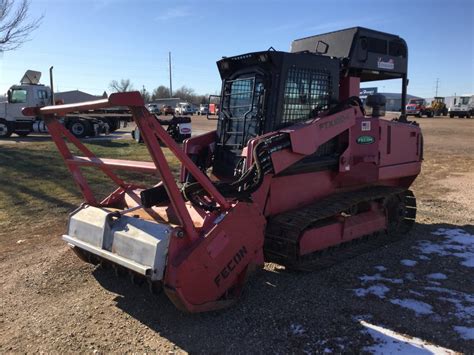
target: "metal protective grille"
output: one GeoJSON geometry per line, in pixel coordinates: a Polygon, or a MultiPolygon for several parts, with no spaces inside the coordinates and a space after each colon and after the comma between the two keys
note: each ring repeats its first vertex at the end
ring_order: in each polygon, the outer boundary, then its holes
{"type": "Polygon", "coordinates": [[[233,81],[229,81],[230,85],[230,93],[226,93],[225,98],[227,102],[228,99],[228,109],[231,117],[243,117],[244,114],[252,110],[254,85],[255,79],[253,78],[246,79],[240,79],[233,81]]]}
{"type": "Polygon", "coordinates": [[[326,110],[329,106],[331,95],[331,77],[329,72],[325,70],[321,70],[298,68],[289,69],[287,80],[285,84],[283,114],[281,123],[286,125],[292,123],[305,120],[314,117],[315,111],[326,110]]]}

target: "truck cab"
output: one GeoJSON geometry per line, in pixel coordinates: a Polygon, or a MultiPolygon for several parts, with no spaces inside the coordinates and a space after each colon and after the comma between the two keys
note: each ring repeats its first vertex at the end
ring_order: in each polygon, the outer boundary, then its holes
{"type": "Polygon", "coordinates": [[[25,73],[20,85],[14,85],[10,87],[7,94],[8,98],[7,102],[2,103],[0,107],[0,138],[4,138],[9,137],[13,132],[21,136],[25,136],[32,131],[32,125],[36,118],[24,116],[21,111],[23,107],[30,107],[45,106],[50,102],[51,92],[50,88],[38,83],[42,73],[30,70],[25,73]]]}
{"type": "Polygon", "coordinates": [[[453,118],[456,116],[460,118],[470,118],[474,113],[474,95],[464,95],[455,99],[454,105],[449,107],[448,112],[450,117],[453,118]]]}
{"type": "Polygon", "coordinates": [[[419,117],[421,117],[425,114],[429,116],[427,112],[427,105],[426,101],[427,100],[414,98],[409,100],[408,104],[406,106],[406,114],[407,116],[411,115],[419,117]]]}

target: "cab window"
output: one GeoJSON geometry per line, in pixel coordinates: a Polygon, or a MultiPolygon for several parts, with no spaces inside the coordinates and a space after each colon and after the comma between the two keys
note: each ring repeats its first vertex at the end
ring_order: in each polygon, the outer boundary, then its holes
{"type": "Polygon", "coordinates": [[[41,99],[42,100],[48,99],[48,91],[44,90],[40,90],[36,91],[36,93],[37,99],[41,99]]]}
{"type": "Polygon", "coordinates": [[[288,125],[314,117],[315,111],[319,111],[328,109],[331,96],[331,79],[329,73],[324,70],[300,68],[290,68],[285,85],[284,92],[283,115],[281,121],[281,125],[288,125]]]}
{"type": "Polygon", "coordinates": [[[26,103],[27,101],[27,91],[23,89],[13,89],[11,93],[10,102],[11,103],[26,103]]]}

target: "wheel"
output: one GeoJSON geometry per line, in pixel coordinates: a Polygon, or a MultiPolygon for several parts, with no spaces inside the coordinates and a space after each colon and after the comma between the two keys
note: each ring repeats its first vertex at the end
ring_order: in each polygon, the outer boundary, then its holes
{"type": "Polygon", "coordinates": [[[130,133],[132,134],[132,138],[138,143],[143,143],[143,139],[138,128],[136,128],[130,133]]]}
{"type": "Polygon", "coordinates": [[[423,117],[421,116],[423,116],[421,112],[417,114],[416,117],[421,118],[423,117]]]}
{"type": "Polygon", "coordinates": [[[7,121],[0,119],[0,138],[6,138],[10,137],[13,132],[10,125],[7,121]]]}
{"type": "Polygon", "coordinates": [[[451,118],[454,118],[456,116],[453,114],[449,114],[450,119],[451,118]]]}
{"type": "Polygon", "coordinates": [[[91,130],[91,126],[90,123],[84,120],[75,120],[70,124],[69,129],[74,136],[78,138],[82,138],[88,135],[91,130]]]}
{"type": "Polygon", "coordinates": [[[465,117],[468,118],[472,117],[471,116],[470,112],[469,114],[468,112],[465,117]]]}
{"type": "Polygon", "coordinates": [[[25,137],[29,135],[29,133],[32,133],[29,131],[18,131],[14,132],[19,136],[21,137],[25,137]]]}
{"type": "Polygon", "coordinates": [[[119,128],[120,124],[119,120],[117,119],[107,119],[109,126],[109,131],[110,133],[114,132],[119,128]]]}

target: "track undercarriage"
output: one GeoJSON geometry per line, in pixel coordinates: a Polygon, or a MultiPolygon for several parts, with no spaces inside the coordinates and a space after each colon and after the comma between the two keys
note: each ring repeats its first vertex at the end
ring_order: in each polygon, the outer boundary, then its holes
{"type": "Polygon", "coordinates": [[[295,270],[308,271],[328,267],[336,262],[360,255],[395,240],[409,232],[415,222],[416,212],[416,199],[411,191],[400,188],[378,186],[370,188],[333,195],[297,210],[290,211],[270,218],[265,237],[265,251],[266,261],[274,262],[295,270]],[[346,225],[351,218],[366,213],[371,203],[377,204],[385,214],[386,225],[379,229],[376,225],[370,233],[361,232],[357,234],[344,237],[344,230],[339,234],[332,234],[331,239],[313,247],[314,251],[310,251],[303,254],[301,240],[305,233],[341,223],[346,225]]]}

